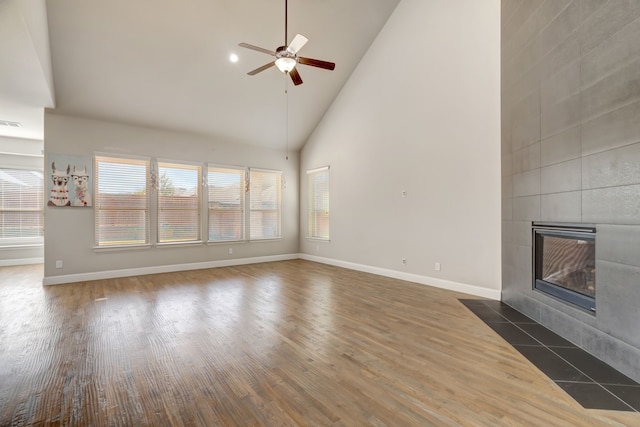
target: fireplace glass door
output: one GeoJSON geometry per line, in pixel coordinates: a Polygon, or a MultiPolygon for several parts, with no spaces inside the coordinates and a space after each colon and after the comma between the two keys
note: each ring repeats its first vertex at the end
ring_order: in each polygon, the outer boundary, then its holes
{"type": "Polygon", "coordinates": [[[595,313],[596,278],[595,257],[595,230],[585,229],[554,227],[539,227],[534,226],[534,261],[535,275],[534,288],[595,313]]]}

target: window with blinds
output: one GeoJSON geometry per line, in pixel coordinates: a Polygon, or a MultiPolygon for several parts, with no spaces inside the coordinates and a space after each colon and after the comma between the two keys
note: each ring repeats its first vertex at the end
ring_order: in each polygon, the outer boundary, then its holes
{"type": "Polygon", "coordinates": [[[149,244],[149,159],[142,159],[95,156],[95,239],[97,247],[107,247],[128,246],[149,244]]]}
{"type": "Polygon", "coordinates": [[[43,236],[43,207],[44,203],[43,184],[43,171],[0,168],[0,245],[11,243],[41,243],[43,236]]]}
{"type": "Polygon", "coordinates": [[[244,169],[209,167],[207,176],[208,190],[208,241],[213,242],[236,241],[244,239],[245,173],[244,169]]]}
{"type": "Polygon", "coordinates": [[[329,166],[307,171],[308,179],[308,237],[318,239],[329,240],[329,166]]]}
{"type": "Polygon", "coordinates": [[[256,169],[250,169],[250,239],[255,240],[281,238],[281,192],[282,172],[256,169]]]}
{"type": "Polygon", "coordinates": [[[162,162],[158,161],[158,243],[192,242],[200,240],[200,190],[202,179],[202,167],[198,165],[162,162]]]}

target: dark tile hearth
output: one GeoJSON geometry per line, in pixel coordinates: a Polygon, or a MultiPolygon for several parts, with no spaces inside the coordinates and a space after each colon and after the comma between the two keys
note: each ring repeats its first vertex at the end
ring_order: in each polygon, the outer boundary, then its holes
{"type": "Polygon", "coordinates": [[[500,301],[469,299],[459,299],[463,304],[571,396],[585,408],[636,412],[640,412],[640,384],[541,325],[500,301]]]}
{"type": "Polygon", "coordinates": [[[591,382],[593,381],[573,366],[544,346],[522,346],[511,344],[532,363],[554,381],[591,382]]]}
{"type": "Polygon", "coordinates": [[[627,405],[617,397],[605,389],[599,384],[591,382],[555,382],[579,403],[584,407],[590,409],[598,409],[624,411],[632,411],[627,405]]]}
{"type": "Polygon", "coordinates": [[[520,329],[515,325],[511,323],[492,323],[485,321],[489,326],[511,344],[513,345],[532,346],[538,345],[537,341],[529,335],[520,329]]]}

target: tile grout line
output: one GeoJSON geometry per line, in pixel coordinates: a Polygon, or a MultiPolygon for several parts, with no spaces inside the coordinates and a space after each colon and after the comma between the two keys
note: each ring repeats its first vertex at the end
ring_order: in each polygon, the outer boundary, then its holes
{"type": "MultiPolygon", "coordinates": [[[[585,373],[563,357],[557,353],[551,348],[543,343],[523,329],[518,326],[518,324],[512,321],[488,305],[482,304],[486,307],[503,318],[508,322],[537,342],[543,347],[550,351],[577,371],[592,381],[590,382],[596,384],[625,405],[630,408],[632,412],[638,413],[638,411],[625,401],[602,385],[601,383],[596,381],[590,376],[585,373]]],[[[536,367],[538,369],[542,372],[557,385],[557,381],[550,378],[547,373],[536,367]]],[[[486,324],[488,323],[482,319],[467,307],[475,316],[486,324]]],[[[576,399],[563,389],[564,392],[577,402],[576,399]]],[[[534,323],[549,329],[532,319],[531,319],[534,323]]],[[[511,346],[515,349],[514,345],[509,342],[505,339],[511,346]]],[[[532,363],[527,357],[520,353],[524,357],[531,363],[532,363]]],[[[574,346],[583,351],[580,347],[574,346]]],[[[538,347],[532,345],[529,347],[538,347]]],[[[567,380],[562,382],[568,382],[567,380]]],[[[593,409],[592,407],[587,409],[593,409]]]]}

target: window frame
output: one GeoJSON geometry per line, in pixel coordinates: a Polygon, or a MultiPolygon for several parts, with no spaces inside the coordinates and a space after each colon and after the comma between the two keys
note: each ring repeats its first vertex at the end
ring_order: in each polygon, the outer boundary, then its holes
{"type": "Polygon", "coordinates": [[[156,159],[153,164],[153,168],[156,182],[155,189],[156,196],[154,205],[156,211],[151,214],[156,223],[155,231],[156,233],[155,241],[157,246],[184,245],[202,243],[202,222],[203,188],[203,165],[199,163],[166,159],[156,159]],[[182,166],[186,170],[195,170],[197,174],[196,182],[197,200],[194,208],[184,209],[173,208],[173,209],[161,208],[161,198],[164,197],[161,193],[161,164],[176,166],[182,166]],[[195,238],[191,239],[169,240],[161,240],[161,213],[163,210],[184,211],[195,211],[197,215],[197,224],[195,224],[196,234],[195,238]]]}
{"type": "Polygon", "coordinates": [[[113,249],[142,248],[151,247],[151,226],[152,216],[150,195],[151,191],[151,171],[152,163],[150,157],[136,156],[106,153],[95,153],[94,158],[94,243],[94,249],[106,250],[113,249]],[[100,161],[107,163],[118,163],[142,166],[145,166],[145,179],[144,200],[147,207],[141,208],[118,208],[117,204],[109,205],[105,208],[102,201],[103,195],[99,192],[100,178],[100,161]],[[116,243],[103,243],[99,240],[100,214],[106,211],[137,211],[144,212],[144,242],[135,241],[116,243]]]}
{"type": "MultiPolygon", "coordinates": [[[[320,167],[306,171],[307,179],[307,238],[313,240],[330,241],[330,184],[331,180],[330,175],[330,165],[320,167]],[[316,205],[317,195],[315,194],[316,190],[314,178],[320,174],[326,174],[326,205],[327,203],[326,209],[318,209],[316,205]],[[326,237],[318,234],[318,212],[325,211],[327,232],[326,237]]],[[[323,195],[323,204],[325,203],[323,195]]]]}
{"type": "Polygon", "coordinates": [[[212,244],[243,242],[247,240],[246,236],[247,228],[248,172],[246,167],[212,164],[207,164],[206,173],[205,185],[207,189],[206,194],[206,202],[205,207],[207,218],[207,225],[206,229],[207,237],[207,243],[212,244]],[[212,209],[211,203],[216,201],[212,201],[211,194],[211,187],[210,174],[218,172],[224,173],[225,171],[229,173],[233,172],[237,172],[240,177],[239,193],[240,201],[240,209],[212,209]],[[241,228],[239,237],[231,239],[211,239],[212,215],[212,211],[221,211],[231,212],[235,211],[240,213],[240,220],[239,224],[241,228]]]}
{"type": "Polygon", "coordinates": [[[248,173],[249,178],[247,188],[249,195],[249,206],[247,210],[249,234],[248,237],[248,241],[253,242],[272,240],[278,240],[283,238],[282,227],[282,199],[283,171],[257,168],[249,168],[248,173]],[[277,205],[275,209],[267,209],[263,208],[257,209],[253,208],[254,201],[258,199],[254,195],[256,191],[253,191],[254,179],[252,174],[271,174],[276,176],[277,181],[275,186],[277,205]],[[277,213],[277,236],[266,236],[254,237],[254,228],[253,213],[255,212],[273,212],[277,213]]]}

